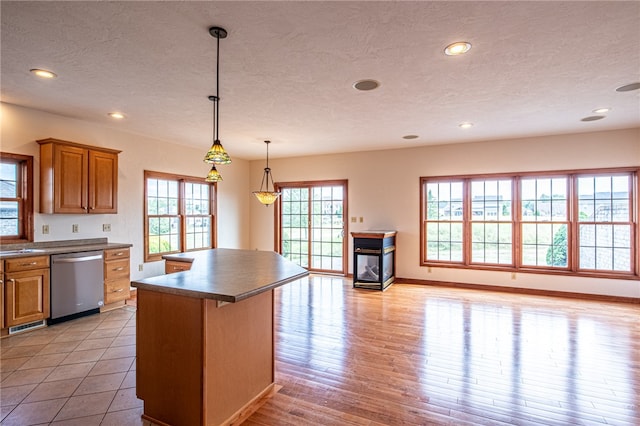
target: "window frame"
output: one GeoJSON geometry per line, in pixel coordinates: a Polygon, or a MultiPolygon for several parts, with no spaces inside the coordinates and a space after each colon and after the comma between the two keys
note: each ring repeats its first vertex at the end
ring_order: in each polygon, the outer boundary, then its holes
{"type": "Polygon", "coordinates": [[[12,244],[34,242],[34,204],[33,195],[34,191],[33,156],[29,155],[0,152],[0,162],[5,163],[10,163],[18,165],[18,181],[16,198],[0,198],[3,201],[18,201],[18,225],[19,231],[17,235],[0,236],[0,243],[5,244],[12,244]]]}
{"type": "MultiPolygon", "coordinates": [[[[217,247],[217,183],[206,182],[204,178],[148,170],[144,170],[144,179],[143,222],[144,236],[144,262],[161,261],[163,256],[169,254],[211,249],[217,247]],[[148,202],[148,179],[156,179],[177,182],[178,186],[178,210],[177,215],[170,215],[178,218],[180,228],[179,235],[180,237],[178,250],[158,253],[149,253],[149,225],[148,202]],[[187,233],[186,223],[188,218],[194,217],[194,215],[186,215],[185,183],[191,183],[209,186],[209,209],[211,221],[211,225],[210,243],[208,247],[204,247],[192,249],[186,249],[187,233]]],[[[203,215],[195,215],[198,217],[203,217],[203,215]]]]}
{"type": "MultiPolygon", "coordinates": [[[[432,176],[420,177],[420,267],[438,267],[566,275],[636,280],[640,279],[640,261],[637,256],[640,251],[640,236],[639,223],[640,207],[639,190],[640,168],[632,167],[615,168],[521,172],[469,175],[432,176]],[[614,176],[627,175],[630,181],[629,196],[630,256],[630,271],[602,269],[588,269],[580,267],[580,243],[579,228],[580,224],[578,208],[579,198],[577,192],[578,178],[588,176],[614,176]],[[567,178],[566,198],[567,218],[567,266],[555,266],[523,264],[523,224],[531,224],[522,215],[522,179],[533,179],[557,178],[567,178]],[[472,199],[470,187],[473,180],[498,180],[507,178],[512,180],[512,216],[513,224],[512,247],[513,264],[485,264],[471,261],[471,253],[472,199]],[[427,259],[427,228],[429,221],[427,215],[427,184],[437,182],[458,182],[463,181],[463,261],[452,261],[427,259]]],[[[551,221],[538,223],[554,224],[553,217],[551,221]]],[[[604,224],[619,224],[616,220],[604,224]]]]}

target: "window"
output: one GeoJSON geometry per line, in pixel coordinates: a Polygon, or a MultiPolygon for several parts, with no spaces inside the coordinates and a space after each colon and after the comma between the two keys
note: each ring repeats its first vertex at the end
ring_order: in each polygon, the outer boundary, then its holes
{"type": "Polygon", "coordinates": [[[521,210],[520,217],[522,241],[522,266],[568,268],[568,242],[567,233],[569,229],[568,178],[564,176],[556,177],[526,177],[521,179],[521,210]]]}
{"type": "Polygon", "coordinates": [[[603,175],[579,176],[577,180],[579,235],[579,265],[581,269],[604,271],[631,271],[631,246],[633,225],[631,213],[632,209],[631,182],[630,175],[603,175]]]}
{"type": "Polygon", "coordinates": [[[145,171],[145,261],[160,260],[164,254],[211,248],[215,246],[214,216],[215,208],[215,184],[207,183],[201,178],[182,176],[157,172],[145,171]]]}
{"type": "Polygon", "coordinates": [[[470,263],[513,265],[513,249],[512,190],[512,182],[508,179],[492,180],[478,179],[470,181],[471,191],[471,226],[472,246],[470,263]]]}
{"type": "Polygon", "coordinates": [[[0,242],[4,244],[28,242],[32,242],[34,237],[33,193],[33,156],[13,154],[2,152],[0,156],[0,242]]]}
{"type": "Polygon", "coordinates": [[[461,181],[441,182],[434,181],[426,183],[427,209],[426,232],[427,236],[427,258],[432,260],[462,263],[463,259],[463,207],[462,191],[463,185],[461,181]]]}
{"type": "Polygon", "coordinates": [[[638,200],[634,190],[638,185],[638,169],[618,169],[562,172],[526,173],[520,174],[421,178],[421,264],[425,266],[455,266],[459,267],[550,272],[621,278],[638,278],[638,200]]]}

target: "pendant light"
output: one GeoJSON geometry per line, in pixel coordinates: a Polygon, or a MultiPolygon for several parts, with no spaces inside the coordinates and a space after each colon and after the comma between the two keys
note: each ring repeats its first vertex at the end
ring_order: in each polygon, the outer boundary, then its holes
{"type": "Polygon", "coordinates": [[[261,186],[259,191],[254,191],[253,193],[260,202],[261,203],[268,207],[270,204],[274,203],[281,194],[280,192],[275,192],[275,188],[272,177],[271,170],[268,163],[269,158],[268,155],[268,147],[271,142],[267,140],[265,143],[267,146],[266,167],[264,169],[261,186]],[[272,191],[269,190],[269,180],[271,183],[272,191]]]}
{"type": "Polygon", "coordinates": [[[214,163],[213,165],[212,163],[212,167],[207,176],[205,179],[206,182],[219,182],[223,180],[222,176],[220,174],[216,168],[214,163]]]}
{"type": "Polygon", "coordinates": [[[227,37],[227,32],[224,28],[214,26],[208,29],[211,36],[217,39],[216,72],[216,94],[207,98],[213,102],[213,144],[205,156],[204,162],[213,164],[212,168],[207,177],[206,180],[210,182],[222,181],[222,178],[215,167],[216,164],[227,164],[231,163],[231,159],[220,142],[219,137],[219,67],[220,45],[220,39],[227,37]]]}

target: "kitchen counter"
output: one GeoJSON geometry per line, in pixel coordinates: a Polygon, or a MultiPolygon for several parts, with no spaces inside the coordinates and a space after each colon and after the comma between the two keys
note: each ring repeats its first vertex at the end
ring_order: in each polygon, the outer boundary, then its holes
{"type": "Polygon", "coordinates": [[[308,271],[273,252],[229,249],[214,249],[164,256],[168,261],[192,261],[191,270],[136,281],[131,284],[137,288],[136,335],[136,394],[144,403],[142,419],[150,425],[222,425],[239,424],[256,410],[264,400],[275,392],[274,329],[274,288],[308,275],[308,271]]]}
{"type": "Polygon", "coordinates": [[[40,255],[50,255],[88,251],[125,248],[132,247],[132,244],[124,243],[109,243],[106,238],[95,238],[97,239],[73,240],[53,241],[19,244],[9,244],[3,245],[0,249],[0,259],[6,259],[35,256],[40,255]]]}
{"type": "Polygon", "coordinates": [[[132,286],[141,289],[147,289],[159,292],[235,303],[262,292],[270,290],[287,283],[308,275],[308,271],[301,267],[285,259],[275,252],[231,249],[213,249],[162,256],[167,260],[172,260],[192,263],[191,269],[187,271],[163,275],[132,282],[132,286]]]}

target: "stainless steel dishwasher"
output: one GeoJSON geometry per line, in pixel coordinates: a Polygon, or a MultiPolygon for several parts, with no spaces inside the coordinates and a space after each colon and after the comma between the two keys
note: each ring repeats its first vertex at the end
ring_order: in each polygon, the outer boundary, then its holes
{"type": "Polygon", "coordinates": [[[99,308],[103,305],[104,297],[103,251],[91,251],[85,252],[51,255],[51,316],[47,323],[52,324],[99,312],[99,308]]]}

